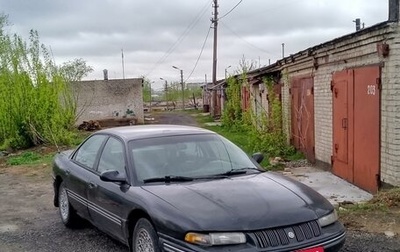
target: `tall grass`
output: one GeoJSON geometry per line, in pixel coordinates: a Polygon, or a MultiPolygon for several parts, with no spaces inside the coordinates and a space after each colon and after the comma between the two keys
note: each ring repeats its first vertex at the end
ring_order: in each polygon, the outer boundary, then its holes
{"type": "Polygon", "coordinates": [[[48,50],[40,44],[37,32],[31,30],[29,41],[25,42],[20,36],[6,34],[3,30],[5,25],[4,18],[0,16],[0,136],[0,149],[13,148],[22,148],[45,143],[68,144],[71,140],[75,114],[75,104],[67,83],[54,64],[48,50]]]}

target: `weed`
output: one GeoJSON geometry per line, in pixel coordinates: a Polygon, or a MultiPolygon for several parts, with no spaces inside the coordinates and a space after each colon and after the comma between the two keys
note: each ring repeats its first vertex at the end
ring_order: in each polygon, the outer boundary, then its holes
{"type": "Polygon", "coordinates": [[[27,151],[28,152],[24,152],[20,155],[14,156],[9,157],[7,160],[7,164],[10,165],[33,165],[42,163],[46,163],[46,164],[50,163],[54,155],[53,154],[41,155],[35,152],[27,151]]]}
{"type": "Polygon", "coordinates": [[[358,214],[362,214],[362,213],[378,211],[382,213],[388,212],[390,208],[395,207],[400,207],[400,188],[394,188],[389,190],[383,190],[377,193],[370,201],[363,203],[356,204],[342,205],[339,209],[339,214],[343,215],[358,214]]]}
{"type": "MultiPolygon", "coordinates": [[[[247,81],[246,73],[244,70],[241,79],[228,78],[228,86],[226,91],[228,98],[222,118],[223,125],[233,132],[237,132],[241,135],[246,137],[246,143],[244,148],[248,152],[252,152],[259,151],[263,153],[268,157],[291,157],[294,159],[301,157],[292,146],[288,145],[287,137],[282,128],[282,105],[274,91],[274,82],[270,79],[265,79],[263,84],[267,87],[268,95],[269,107],[268,111],[264,110],[259,107],[260,112],[256,115],[251,107],[255,104],[249,103],[250,108],[242,109],[242,93],[247,90],[245,93],[250,93],[247,81]]],[[[251,98],[249,100],[257,100],[251,98]]]]}
{"type": "Polygon", "coordinates": [[[298,160],[302,160],[306,158],[304,154],[296,150],[295,149],[291,155],[287,155],[286,158],[288,160],[293,161],[298,160]]]}
{"type": "Polygon", "coordinates": [[[198,124],[200,125],[204,125],[205,123],[214,122],[214,121],[213,117],[209,114],[196,114],[196,117],[195,118],[198,124]]]}
{"type": "Polygon", "coordinates": [[[395,206],[400,207],[400,188],[392,188],[394,189],[384,190],[380,191],[370,202],[372,204],[379,204],[384,205],[388,207],[392,207],[395,206]]]}
{"type": "Polygon", "coordinates": [[[71,131],[74,125],[76,104],[66,78],[61,71],[59,67],[55,65],[50,52],[44,45],[40,44],[38,33],[32,30],[27,43],[18,34],[10,35],[4,32],[4,23],[0,22],[0,145],[0,149],[17,149],[29,147],[46,143],[69,144],[74,135],[71,131]]]}

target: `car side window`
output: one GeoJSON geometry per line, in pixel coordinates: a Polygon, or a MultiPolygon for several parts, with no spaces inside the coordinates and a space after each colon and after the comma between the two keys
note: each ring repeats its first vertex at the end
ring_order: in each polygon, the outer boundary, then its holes
{"type": "Polygon", "coordinates": [[[121,174],[125,174],[125,167],[124,148],[122,143],[118,140],[112,137],[110,137],[105,145],[105,146],[100,157],[98,168],[98,172],[101,173],[105,171],[112,170],[118,171],[121,174]]]}
{"type": "Polygon", "coordinates": [[[94,135],[91,137],[82,144],[75,154],[74,159],[79,163],[88,167],[89,168],[94,169],[94,166],[98,152],[103,142],[106,138],[108,136],[102,135],[94,135]]]}

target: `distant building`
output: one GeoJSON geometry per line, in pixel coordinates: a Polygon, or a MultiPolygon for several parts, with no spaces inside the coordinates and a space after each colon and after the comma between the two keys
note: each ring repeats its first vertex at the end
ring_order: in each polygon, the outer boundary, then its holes
{"type": "Polygon", "coordinates": [[[203,85],[205,84],[202,82],[200,83],[186,83],[186,88],[189,89],[197,88],[201,88],[202,84],[203,85]]]}
{"type": "Polygon", "coordinates": [[[138,118],[138,123],[144,123],[142,86],[143,80],[142,78],[134,78],[130,79],[98,80],[72,82],[72,89],[74,97],[77,103],[76,115],[77,119],[76,123],[80,125],[83,121],[103,119],[113,117],[119,117],[128,116],[133,114],[138,118]]]}

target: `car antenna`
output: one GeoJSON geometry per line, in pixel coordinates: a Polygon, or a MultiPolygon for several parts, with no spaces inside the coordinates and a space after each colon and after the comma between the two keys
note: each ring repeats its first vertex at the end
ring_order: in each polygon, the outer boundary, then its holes
{"type": "Polygon", "coordinates": [[[57,152],[60,153],[61,152],[59,148],[59,146],[58,146],[52,131],[50,127],[48,126],[50,125],[47,125],[49,129],[49,131],[53,139],[53,141],[57,149],[57,152]]]}

